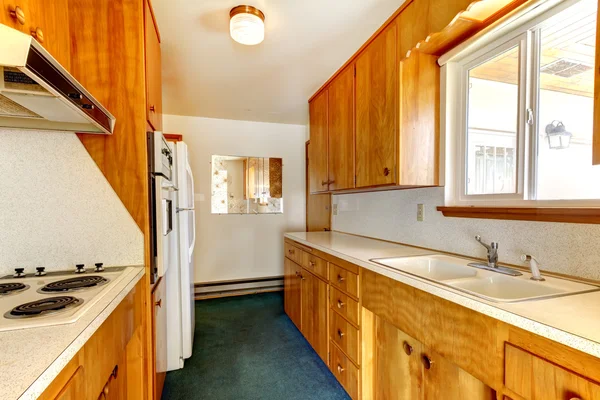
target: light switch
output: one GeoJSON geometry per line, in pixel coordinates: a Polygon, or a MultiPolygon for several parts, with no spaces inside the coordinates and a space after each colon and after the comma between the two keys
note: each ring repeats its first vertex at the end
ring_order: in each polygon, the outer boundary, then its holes
{"type": "Polygon", "coordinates": [[[417,207],[417,221],[422,222],[424,219],[424,205],[422,204],[418,204],[417,207]]]}

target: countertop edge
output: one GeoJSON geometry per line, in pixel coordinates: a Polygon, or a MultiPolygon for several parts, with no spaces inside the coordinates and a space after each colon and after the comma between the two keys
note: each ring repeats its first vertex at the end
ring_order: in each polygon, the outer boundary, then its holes
{"type": "MultiPolygon", "coordinates": [[[[524,330],[551,340],[587,354],[600,358],[600,343],[594,341],[535,320],[503,309],[481,300],[440,285],[405,274],[399,271],[394,271],[369,261],[360,259],[338,252],[303,239],[292,233],[285,233],[284,237],[304,245],[318,250],[362,267],[446,300],[524,330]]],[[[366,240],[380,241],[373,238],[362,238],[366,240]]],[[[443,254],[432,250],[430,254],[443,254]]],[[[407,245],[395,244],[399,246],[412,247],[407,245]]]]}
{"type": "MultiPolygon", "coordinates": [[[[125,285],[114,297],[82,331],[44,371],[27,389],[19,398],[20,400],[35,399],[39,397],[49,386],[60,373],[103,323],[107,319],[145,274],[145,269],[141,268],[134,276],[135,269],[130,275],[134,275],[127,283],[122,282],[120,286],[125,285]]],[[[127,281],[126,277],[123,281],[127,281]]]]}

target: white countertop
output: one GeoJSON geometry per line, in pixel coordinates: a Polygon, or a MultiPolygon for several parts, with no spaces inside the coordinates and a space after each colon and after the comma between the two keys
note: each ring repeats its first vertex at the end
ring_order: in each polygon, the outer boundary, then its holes
{"type": "Polygon", "coordinates": [[[301,232],[297,233],[286,233],[285,237],[332,255],[403,283],[538,335],[600,358],[600,292],[595,292],[549,299],[516,303],[493,303],[444,286],[373,263],[368,260],[378,258],[415,256],[439,253],[409,246],[335,232],[301,232]]]}
{"type": "Polygon", "coordinates": [[[49,385],[134,287],[144,274],[144,267],[128,267],[117,284],[112,288],[92,307],[75,322],[71,324],[24,329],[0,332],[0,383],[0,399],[6,400],[17,399],[36,399],[49,385]]]}

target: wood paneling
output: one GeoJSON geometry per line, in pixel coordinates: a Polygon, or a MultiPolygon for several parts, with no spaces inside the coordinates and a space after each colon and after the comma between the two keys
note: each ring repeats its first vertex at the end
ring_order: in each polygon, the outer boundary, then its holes
{"type": "Polygon", "coordinates": [[[592,165],[600,165],[600,33],[600,7],[597,14],[596,28],[595,65],[594,81],[595,79],[594,92],[594,101],[593,124],[593,134],[592,157],[592,165]]]}
{"type": "Polygon", "coordinates": [[[328,266],[327,261],[307,252],[303,252],[302,266],[309,271],[314,274],[326,280],[328,279],[328,266]]]}
{"type": "Polygon", "coordinates": [[[395,23],[389,26],[372,42],[356,60],[356,187],[367,187],[393,184],[395,180],[397,121],[398,72],[397,57],[397,27],[395,23]]]}
{"type": "Polygon", "coordinates": [[[437,63],[437,57],[413,51],[409,57],[400,62],[400,124],[399,163],[398,185],[417,186],[433,186],[439,184],[439,151],[440,99],[440,68],[437,63]]]}
{"type": "Polygon", "coordinates": [[[330,275],[329,277],[330,283],[341,291],[346,293],[355,298],[358,298],[359,294],[359,279],[358,275],[343,268],[339,266],[334,264],[330,264],[330,275]]]}
{"type": "Polygon", "coordinates": [[[301,287],[299,275],[301,271],[301,267],[293,262],[289,259],[285,257],[284,262],[284,308],[286,313],[299,330],[301,330],[301,287]]]}
{"type": "MultiPolygon", "coordinates": [[[[24,26],[29,27],[29,33],[39,28],[43,33],[43,42],[41,43],[46,50],[50,52],[55,59],[64,67],[69,71],[71,62],[70,55],[70,39],[69,8],[69,4],[68,0],[53,0],[50,2],[42,0],[28,0],[29,10],[29,22],[24,26]]],[[[78,24],[72,29],[82,29],[78,24]]]]}
{"type": "Polygon", "coordinates": [[[582,399],[600,399],[600,384],[581,377],[572,372],[560,367],[532,354],[511,345],[506,344],[506,368],[505,383],[507,388],[528,400],[559,400],[582,399]]]}
{"type": "Polygon", "coordinates": [[[427,22],[428,16],[428,8],[421,5],[422,1],[415,0],[410,2],[399,16],[397,20],[398,28],[398,38],[399,60],[401,60],[406,56],[409,51],[413,49],[418,41],[423,39],[430,33],[427,22]]]}
{"type": "Polygon", "coordinates": [[[332,286],[330,289],[330,305],[331,309],[345,318],[351,323],[357,327],[358,327],[360,323],[359,319],[360,311],[359,303],[347,295],[332,286]]]}
{"type": "Polygon", "coordinates": [[[328,110],[329,114],[328,123],[328,170],[329,190],[338,190],[354,188],[355,169],[354,164],[354,125],[355,121],[354,104],[354,65],[350,65],[331,83],[328,89],[328,110]]]}
{"type": "Polygon", "coordinates": [[[303,268],[301,274],[301,296],[302,332],[317,354],[327,363],[328,359],[327,318],[327,306],[328,302],[327,291],[327,284],[303,268]]]}
{"type": "Polygon", "coordinates": [[[600,224],[600,208],[561,208],[557,207],[539,208],[523,207],[519,208],[497,207],[446,207],[438,206],[437,210],[442,212],[444,216],[449,217],[512,220],[555,222],[592,224],[600,224]]]}
{"type": "Polygon", "coordinates": [[[360,342],[359,331],[346,320],[335,312],[330,314],[329,335],[330,340],[334,343],[357,365],[359,365],[359,356],[360,342]]]}
{"type": "Polygon", "coordinates": [[[330,347],[331,358],[330,363],[330,369],[334,375],[353,400],[359,399],[359,370],[337,346],[332,343],[330,347]]]}
{"type": "Polygon", "coordinates": [[[160,35],[155,20],[151,4],[145,0],[145,9],[144,14],[145,28],[146,70],[146,109],[148,121],[156,131],[162,131],[162,95],[161,62],[160,35]]]}
{"type": "Polygon", "coordinates": [[[328,189],[328,165],[327,167],[328,153],[328,91],[325,90],[311,101],[309,105],[310,113],[310,131],[309,164],[309,185],[311,193],[326,192],[328,189]]]}

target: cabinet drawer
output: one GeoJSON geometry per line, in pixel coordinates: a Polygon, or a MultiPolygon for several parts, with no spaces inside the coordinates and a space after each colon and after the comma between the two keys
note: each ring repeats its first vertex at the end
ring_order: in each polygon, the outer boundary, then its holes
{"type": "Polygon", "coordinates": [[[359,324],[359,306],[358,302],[354,300],[345,294],[335,288],[331,288],[330,293],[330,307],[335,311],[344,317],[349,321],[354,324],[358,326],[359,324]]]}
{"type": "Polygon", "coordinates": [[[358,356],[359,352],[359,337],[358,330],[338,314],[334,312],[330,314],[330,340],[336,343],[351,359],[354,363],[359,364],[358,356]]]}
{"type": "Polygon", "coordinates": [[[326,261],[311,254],[306,252],[302,251],[303,257],[302,266],[313,273],[327,280],[327,263],[326,261]]]}
{"type": "Polygon", "coordinates": [[[358,275],[344,269],[334,264],[330,264],[329,279],[332,285],[344,292],[358,299],[359,289],[359,282],[358,275]]]}
{"type": "Polygon", "coordinates": [[[352,399],[358,399],[358,388],[359,370],[333,343],[330,346],[330,369],[340,383],[348,393],[352,399]]]}
{"type": "Polygon", "coordinates": [[[509,344],[505,346],[505,386],[512,391],[528,400],[565,400],[578,399],[585,400],[600,399],[600,384],[589,380],[570,371],[562,368],[543,359],[509,344]]]}
{"type": "Polygon", "coordinates": [[[300,265],[302,264],[302,250],[286,242],[285,241],[284,246],[285,256],[300,265]]]}

